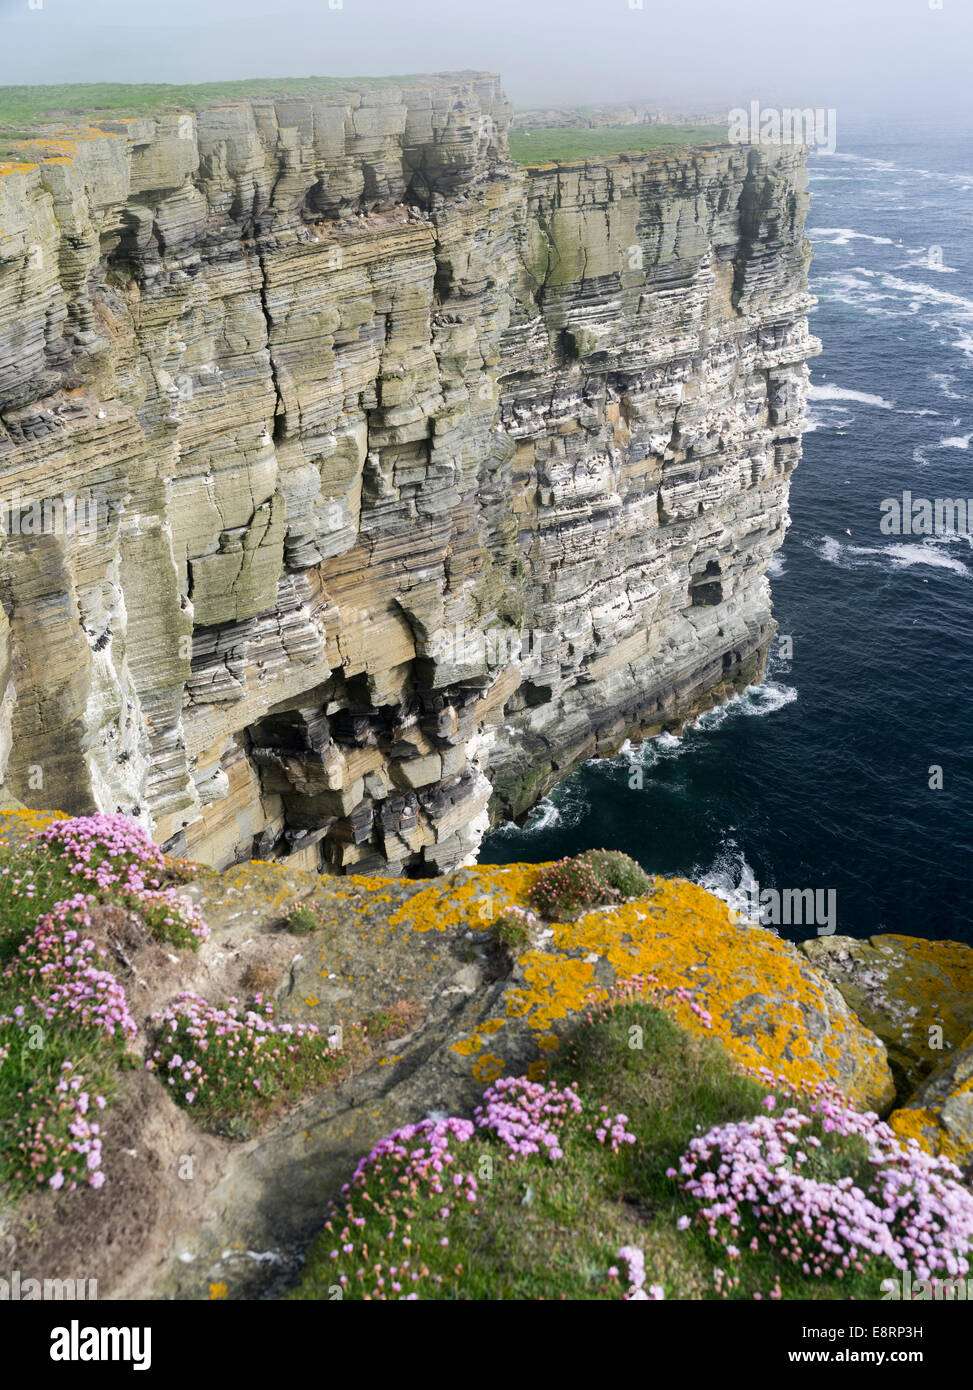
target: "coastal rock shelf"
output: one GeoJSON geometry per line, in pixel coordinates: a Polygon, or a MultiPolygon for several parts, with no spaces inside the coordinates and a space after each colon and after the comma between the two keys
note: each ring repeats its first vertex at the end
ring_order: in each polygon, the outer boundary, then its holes
{"type": "MultiPolygon", "coordinates": [[[[325,1037],[343,1027],[348,1065],[333,1082],[280,1109],[258,1133],[221,1134],[205,1127],[197,1109],[177,1106],[168,1087],[142,1066],[126,1071],[104,1120],[105,1186],[68,1194],[52,1219],[50,1191],[31,1192],[16,1209],[0,1209],[0,1249],[15,1249],[23,1277],[85,1269],[104,1298],[153,1297],[206,1298],[211,1283],[226,1283],[233,1298],[265,1293],[276,1279],[293,1280],[304,1248],[359,1159],[396,1127],[435,1112],[467,1115],[495,1077],[543,1076],[546,1061],[590,1011],[592,999],[622,982],[655,980],[664,992],[683,992],[673,1015],[688,1032],[719,1041],[735,1061],[803,1083],[834,1082],[862,1109],[887,1110],[895,1094],[885,1046],[798,948],[763,929],[735,922],[725,903],[694,884],[656,877],[643,897],[586,912],[575,921],[546,923],[518,948],[499,947],[493,922],[511,904],[526,909],[541,866],[474,867],[424,882],[353,875],[331,878],[277,864],[248,863],[221,870],[202,868],[181,890],[194,901],[211,932],[197,954],[145,939],[118,968],[139,1026],[137,1050],[153,1047],[154,1014],[185,989],[217,1002],[247,998],[256,967],[281,1024],[314,1024],[325,1037]],[[406,1021],[367,1057],[355,1056],[354,1027],[404,1004],[406,1021]],[[316,930],[295,936],[285,925],[296,902],[316,919],[316,930]]],[[[0,813],[0,843],[17,844],[52,819],[48,814],[0,813]]]]}
{"type": "Polygon", "coordinates": [[[258,99],[152,118],[104,119],[5,139],[0,182],[0,770],[9,804],[133,815],[169,850],[219,867],[254,855],[303,869],[426,876],[471,862],[491,817],[520,815],[580,761],[671,726],[761,677],[773,625],[766,570],[786,531],[789,478],[799,456],[810,338],[803,149],[710,146],[522,169],[507,157],[510,110],[495,75],[475,73],[320,98],[258,99]]]}

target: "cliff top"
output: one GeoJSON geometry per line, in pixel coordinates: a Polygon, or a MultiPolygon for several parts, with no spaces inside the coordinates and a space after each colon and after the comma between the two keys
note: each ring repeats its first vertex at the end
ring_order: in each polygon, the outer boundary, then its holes
{"type": "Polygon", "coordinates": [[[663,124],[651,122],[612,127],[592,127],[578,126],[540,129],[536,131],[511,130],[509,137],[510,154],[515,161],[532,166],[569,162],[587,158],[599,158],[647,153],[663,150],[667,152],[691,146],[726,145],[728,141],[726,126],[705,125],[663,124]]]}
{"type": "Polygon", "coordinates": [[[29,126],[47,122],[76,121],[80,115],[96,118],[155,115],[257,98],[292,97],[333,97],[367,91],[442,85],[498,77],[495,73],[471,71],[363,77],[258,78],[187,85],[161,84],[83,83],[85,84],[0,86],[0,127],[29,126]]]}

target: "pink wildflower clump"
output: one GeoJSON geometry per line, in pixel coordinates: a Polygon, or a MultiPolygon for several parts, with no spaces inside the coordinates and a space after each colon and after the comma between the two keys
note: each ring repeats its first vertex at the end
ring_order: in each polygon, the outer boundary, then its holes
{"type": "Polygon", "coordinates": [[[156,935],[175,944],[194,946],[209,935],[199,908],[172,888],[162,888],[162,879],[167,869],[165,857],[140,824],[120,814],[98,814],[53,822],[28,838],[28,842],[43,846],[64,864],[72,877],[88,885],[103,900],[117,902],[139,913],[156,935]]]}
{"type": "Polygon", "coordinates": [[[441,1286],[450,1272],[459,1276],[463,1266],[443,1263],[452,1238],[448,1225],[463,1211],[475,1210],[481,1192],[472,1170],[485,1160],[484,1148],[476,1145],[467,1159],[462,1148],[475,1139],[499,1142],[514,1162],[542,1154],[551,1161],[562,1159],[565,1127],[583,1111],[575,1086],[562,1090],[521,1077],[500,1079],[487,1088],[472,1121],[454,1117],[431,1118],[401,1128],[379,1142],[359,1164],[324,1228],[332,1248],[326,1251],[328,1283],[338,1282],[349,1296],[365,1299],[418,1299],[424,1289],[441,1286]],[[423,1249],[423,1226],[429,1248],[423,1249]],[[436,1234],[429,1242],[428,1227],[436,1234]]]}
{"type": "Polygon", "coordinates": [[[165,857],[138,823],[121,814],[100,814],[54,821],[28,838],[43,845],[68,863],[73,875],[104,888],[116,885],[138,893],[145,888],[159,888],[166,868],[165,857]]]}
{"type": "Polygon", "coordinates": [[[590,907],[604,900],[605,890],[594,868],[586,860],[565,858],[542,870],[532,890],[531,897],[532,904],[542,916],[555,920],[562,916],[569,916],[584,908],[590,907]]]}
{"type": "Polygon", "coordinates": [[[123,986],[106,966],[108,954],[96,941],[97,910],[108,903],[137,912],[157,937],[180,945],[195,945],[208,934],[199,909],[163,883],[167,860],[142,827],[122,815],[96,815],[53,822],[33,835],[12,855],[7,845],[0,869],[0,929],[18,949],[0,974],[0,1056],[7,1077],[15,1073],[9,1112],[4,1114],[0,1164],[15,1180],[45,1182],[54,1190],[76,1187],[82,1180],[97,1188],[102,1182],[100,1127],[89,1118],[89,1107],[103,1108],[108,1084],[119,1052],[125,1052],[138,1031],[123,986]]]}
{"type": "Polygon", "coordinates": [[[626,1301],[664,1301],[664,1292],[661,1286],[652,1284],[646,1292],[645,1283],[644,1253],[639,1247],[625,1246],[618,1253],[618,1258],[624,1261],[628,1267],[629,1292],[622,1297],[626,1301]]]}
{"type": "Polygon", "coordinates": [[[107,954],[83,933],[91,924],[90,910],[97,905],[95,899],[80,894],[55,906],[52,912],[40,918],[31,936],[19,947],[16,959],[3,971],[2,980],[15,982],[25,1001],[8,1017],[0,1017],[0,1024],[9,1023],[20,1029],[28,1029],[39,1023],[75,1028],[102,1029],[111,1037],[133,1038],[138,1028],[128,1006],[125,991],[116,978],[99,964],[107,954]]]}
{"type": "Polygon", "coordinates": [[[655,974],[643,975],[633,975],[615,983],[608,991],[592,991],[587,1000],[588,1007],[587,1018],[590,1023],[597,1016],[603,1017],[615,1010],[637,1003],[647,1003],[678,1018],[678,1004],[687,1007],[691,1013],[699,1019],[703,1027],[709,1031],[712,1027],[712,1014],[694,998],[694,992],[684,985],[664,986],[655,974]]]}
{"type": "Polygon", "coordinates": [[[324,1229],[326,1240],[335,1242],[327,1257],[333,1265],[327,1276],[351,1296],[369,1300],[417,1301],[424,1285],[443,1285],[443,1273],[430,1271],[429,1261],[442,1261],[450,1237],[438,1234],[462,1205],[475,1206],[478,1198],[478,1180],[460,1165],[456,1148],[472,1139],[476,1129],[471,1121],[447,1116],[402,1127],[378,1143],[358,1165],[340,1200],[333,1205],[324,1229]],[[424,1253],[417,1220],[420,1216],[437,1230],[429,1251],[424,1253]]]}
{"type": "Polygon", "coordinates": [[[904,1147],[892,1129],[875,1115],[858,1113],[831,1084],[805,1088],[804,1104],[715,1128],[690,1142],[678,1165],[682,1190],[702,1204],[698,1215],[712,1239],[720,1241],[732,1261],[739,1258],[739,1246],[771,1251],[809,1276],[844,1278],[850,1272],[863,1273],[869,1260],[888,1260],[898,1270],[913,1269],[921,1280],[943,1272],[952,1277],[968,1274],[973,1232],[973,1194],[961,1184],[961,1172],[946,1158],[927,1155],[913,1139],[904,1147]],[[834,1176],[850,1168],[857,1176],[834,1176]]]}
{"type": "Polygon", "coordinates": [[[55,1190],[75,1190],[81,1182],[98,1189],[104,1182],[100,1126],[89,1117],[92,1107],[102,1109],[106,1103],[103,1096],[90,1094],[85,1088],[84,1076],[76,1072],[72,1063],[65,1061],[52,1092],[48,1085],[39,1083],[27,1086],[16,1095],[16,1110],[9,1117],[9,1128],[15,1135],[12,1175],[15,1179],[30,1178],[55,1190]]]}
{"type": "Polygon", "coordinates": [[[245,1111],[260,1103],[269,1104],[296,1081],[314,1081],[334,1068],[336,1053],[314,1024],[275,1023],[273,1005],[256,995],[254,1009],[243,1010],[236,999],[229,1000],[227,1008],[219,1009],[193,991],[183,991],[168,1009],[151,1017],[159,1026],[157,1044],[145,1066],[154,1071],[173,1089],[173,1097],[179,1104],[192,1105],[215,1114],[245,1111]]]}
{"type": "Polygon", "coordinates": [[[188,945],[205,940],[210,932],[199,907],[170,887],[166,889],[146,889],[133,896],[135,900],[132,904],[155,935],[178,945],[188,945]]]}
{"type": "Polygon", "coordinates": [[[628,1122],[628,1116],[622,1113],[612,1116],[608,1116],[606,1106],[602,1106],[601,1110],[606,1117],[599,1122],[594,1131],[595,1136],[599,1143],[610,1145],[612,1152],[617,1154],[623,1144],[633,1144],[637,1142],[637,1136],[625,1128],[628,1122]]]}
{"type": "Polygon", "coordinates": [[[544,1150],[552,1161],[564,1156],[560,1141],[560,1132],[569,1116],[582,1114],[582,1103],[577,1093],[577,1083],[562,1091],[552,1086],[530,1081],[525,1077],[498,1079],[484,1092],[483,1103],[474,1110],[474,1121],[478,1128],[492,1131],[510,1151],[510,1160],[544,1150]]]}

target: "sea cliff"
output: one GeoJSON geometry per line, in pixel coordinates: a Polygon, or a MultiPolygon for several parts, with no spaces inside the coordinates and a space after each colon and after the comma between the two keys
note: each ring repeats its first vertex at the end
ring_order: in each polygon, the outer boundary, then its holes
{"type": "Polygon", "coordinates": [[[255,98],[152,117],[84,118],[4,137],[0,181],[0,487],[7,531],[0,542],[0,772],[11,804],[134,816],[170,851],[218,866],[256,856],[304,869],[425,876],[471,862],[491,817],[519,815],[581,760],[669,727],[759,678],[774,629],[766,570],[786,531],[789,478],[798,460],[809,354],[804,151],[718,145],[523,169],[506,152],[511,111],[495,74],[449,75],[316,97],[255,98]]]}

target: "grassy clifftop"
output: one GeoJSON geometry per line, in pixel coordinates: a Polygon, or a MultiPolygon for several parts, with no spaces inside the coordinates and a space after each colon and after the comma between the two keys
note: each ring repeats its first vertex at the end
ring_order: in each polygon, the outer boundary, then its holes
{"type": "MultiPolygon", "coordinates": [[[[0,125],[20,125],[82,114],[99,117],[154,115],[243,100],[249,97],[331,97],[346,93],[387,88],[412,87],[443,80],[443,76],[414,74],[374,77],[353,77],[259,78],[188,85],[100,83],[89,84],[0,86],[0,125]]],[[[472,73],[448,74],[458,79],[481,75],[472,73]]]]}
{"type": "Polygon", "coordinates": [[[509,138],[510,154],[518,162],[529,165],[657,151],[696,145],[726,144],[728,130],[723,126],[641,124],[606,128],[570,127],[540,130],[528,133],[522,130],[511,131],[509,138]]]}

